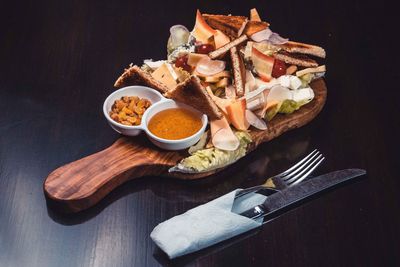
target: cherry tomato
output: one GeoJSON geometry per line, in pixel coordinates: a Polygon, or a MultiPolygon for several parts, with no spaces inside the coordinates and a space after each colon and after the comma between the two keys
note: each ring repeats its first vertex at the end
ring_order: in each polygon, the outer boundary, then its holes
{"type": "Polygon", "coordinates": [[[188,56],[186,55],[184,56],[182,56],[176,59],[175,63],[175,67],[182,68],[186,71],[191,72],[192,69],[190,65],[188,65],[188,56]]]}
{"type": "Polygon", "coordinates": [[[201,54],[207,54],[213,51],[214,51],[214,46],[210,44],[202,44],[195,47],[195,52],[201,54]]]}
{"type": "Polygon", "coordinates": [[[277,78],[281,76],[286,74],[286,69],[287,69],[286,65],[283,61],[276,59],[275,59],[273,68],[272,72],[272,76],[275,78],[277,78]]]}

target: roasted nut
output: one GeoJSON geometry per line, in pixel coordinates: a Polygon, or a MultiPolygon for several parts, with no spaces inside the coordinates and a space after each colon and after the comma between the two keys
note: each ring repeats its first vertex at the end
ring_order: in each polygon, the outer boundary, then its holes
{"type": "Polygon", "coordinates": [[[137,118],[135,117],[129,117],[131,116],[127,117],[127,119],[126,120],[133,125],[135,125],[137,121],[137,118]]]}
{"type": "Polygon", "coordinates": [[[140,98],[136,96],[124,96],[120,99],[115,101],[111,108],[109,115],[113,120],[122,124],[132,126],[141,124],[141,119],[146,109],[151,105],[150,101],[144,98],[140,98]]]}
{"type": "Polygon", "coordinates": [[[111,113],[110,116],[113,120],[119,122],[120,121],[119,118],[118,114],[114,113],[111,113]]]}
{"type": "Polygon", "coordinates": [[[123,109],[124,106],[125,108],[126,104],[125,102],[121,100],[117,100],[115,103],[115,105],[119,112],[120,111],[123,109]]]}
{"type": "Polygon", "coordinates": [[[144,107],[141,108],[137,106],[134,108],[134,112],[139,115],[142,115],[144,113],[145,109],[144,107]]]}
{"type": "Polygon", "coordinates": [[[125,112],[121,111],[122,112],[119,112],[118,116],[121,122],[125,120],[126,120],[127,117],[125,112]]]}
{"type": "Polygon", "coordinates": [[[139,97],[135,96],[131,96],[130,98],[129,96],[129,100],[132,102],[137,103],[139,101],[139,97]]]}
{"type": "Polygon", "coordinates": [[[136,102],[135,101],[131,101],[128,106],[129,109],[133,111],[136,106],[136,102]]]}
{"type": "Polygon", "coordinates": [[[126,107],[123,107],[122,112],[124,112],[128,115],[132,115],[133,113],[134,112],[130,109],[126,107]]]}
{"type": "Polygon", "coordinates": [[[138,101],[137,106],[139,108],[143,108],[145,105],[145,101],[142,99],[138,101]]]}

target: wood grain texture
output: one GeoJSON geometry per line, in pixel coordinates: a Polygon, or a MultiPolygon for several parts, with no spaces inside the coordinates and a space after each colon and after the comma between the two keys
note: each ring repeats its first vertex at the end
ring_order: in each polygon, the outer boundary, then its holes
{"type": "MultiPolygon", "coordinates": [[[[207,177],[221,171],[220,169],[198,174],[169,173],[168,169],[176,164],[186,156],[185,151],[170,151],[162,150],[149,143],[144,135],[132,138],[122,137],[107,149],[60,167],[51,173],[44,182],[44,191],[49,198],[58,203],[59,207],[67,211],[77,212],[89,208],[98,202],[114,189],[129,180],[139,177],[157,175],[173,177],[179,179],[192,180],[207,177]]],[[[252,129],[250,133],[253,141],[248,149],[248,153],[255,149],[262,143],[273,139],[287,131],[303,126],[312,120],[320,111],[323,107],[326,99],[327,91],[324,79],[318,79],[311,84],[315,94],[314,100],[297,111],[289,115],[277,115],[269,125],[268,130],[262,131],[252,129]]]]}

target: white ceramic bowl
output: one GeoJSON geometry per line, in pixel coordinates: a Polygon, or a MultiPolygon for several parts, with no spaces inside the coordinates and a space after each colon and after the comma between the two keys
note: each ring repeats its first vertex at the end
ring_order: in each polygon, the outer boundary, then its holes
{"type": "MultiPolygon", "coordinates": [[[[109,113],[114,102],[124,96],[137,96],[141,98],[145,98],[149,100],[153,106],[156,103],[166,99],[157,91],[148,87],[140,86],[129,86],[120,89],[114,92],[108,96],[104,103],[103,108],[104,115],[106,118],[110,126],[117,132],[127,136],[135,136],[141,133],[143,129],[142,125],[134,126],[130,126],[121,124],[115,121],[110,117],[109,113]]],[[[148,111],[146,109],[145,113],[148,111]]]]}
{"type": "Polygon", "coordinates": [[[185,104],[173,101],[174,100],[166,100],[158,103],[148,108],[142,119],[142,123],[144,123],[144,129],[147,135],[151,142],[161,148],[169,150],[179,150],[187,148],[197,143],[207,127],[208,119],[206,115],[191,107],[185,104]],[[161,138],[155,135],[148,130],[147,126],[151,118],[160,111],[174,108],[181,108],[193,111],[200,116],[202,121],[202,126],[200,130],[193,135],[183,139],[175,140],[170,140],[161,138]]]}
{"type": "Polygon", "coordinates": [[[129,136],[136,136],[144,131],[152,143],[161,148],[168,150],[181,150],[189,147],[197,143],[204,132],[207,126],[208,121],[207,116],[195,109],[187,105],[165,98],[157,91],[148,87],[140,86],[128,86],[120,89],[112,93],[105,101],[103,107],[103,112],[110,126],[119,133],[129,136]],[[149,131],[147,126],[151,118],[157,113],[163,110],[173,108],[182,108],[190,110],[198,114],[202,117],[202,126],[200,130],[191,136],[183,139],[173,140],[164,139],[156,136],[149,131]],[[130,126],[121,124],[111,119],[109,113],[114,102],[124,96],[136,96],[148,99],[152,104],[144,113],[142,119],[141,124],[137,126],[130,126]]]}

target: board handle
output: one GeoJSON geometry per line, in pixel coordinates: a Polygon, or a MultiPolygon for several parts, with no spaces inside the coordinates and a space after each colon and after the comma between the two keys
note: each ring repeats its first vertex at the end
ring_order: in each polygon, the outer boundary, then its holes
{"type": "Polygon", "coordinates": [[[56,206],[67,212],[77,212],[94,205],[115,188],[129,180],[142,176],[159,175],[175,164],[180,159],[175,154],[165,151],[156,149],[150,144],[144,144],[137,141],[133,142],[128,138],[123,137],[119,139],[112,145],[104,150],[60,167],[52,172],[46,179],[44,183],[44,190],[47,197],[55,202],[56,206]]]}

